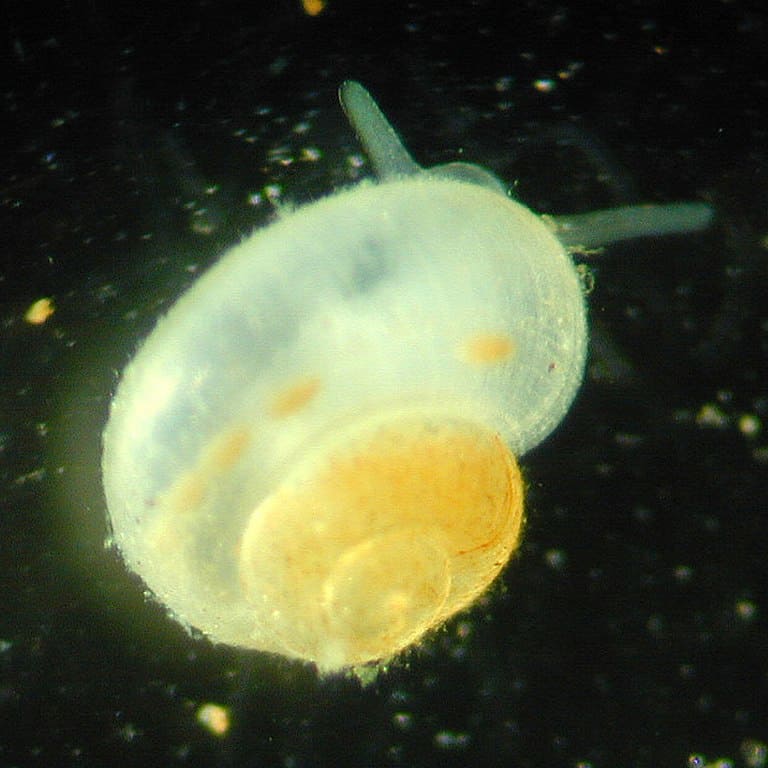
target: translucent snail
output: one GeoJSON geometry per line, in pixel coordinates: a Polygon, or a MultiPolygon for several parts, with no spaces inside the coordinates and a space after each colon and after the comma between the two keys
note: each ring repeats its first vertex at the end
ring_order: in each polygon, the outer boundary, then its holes
{"type": "Polygon", "coordinates": [[[711,208],[695,203],[622,208],[573,217],[541,218],[508,197],[503,184],[486,169],[460,162],[426,170],[417,166],[365,88],[348,81],[340,89],[341,103],[379,176],[286,214],[229,250],[162,318],[125,370],[114,397],[103,439],[103,481],[113,537],[124,559],[177,620],[219,642],[311,661],[325,672],[390,658],[476,599],[488,587],[518,545],[523,517],[523,487],[516,459],[544,439],[564,417],[582,380],[588,335],[582,286],[567,249],[572,245],[589,247],[623,238],[696,230],[708,224],[711,208]]]}

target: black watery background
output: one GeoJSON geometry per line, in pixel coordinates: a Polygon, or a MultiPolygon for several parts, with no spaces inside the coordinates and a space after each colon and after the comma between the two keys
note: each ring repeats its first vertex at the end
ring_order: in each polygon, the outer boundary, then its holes
{"type": "Polygon", "coordinates": [[[399,766],[682,767],[723,758],[750,768],[768,764],[768,578],[766,526],[768,387],[768,13],[762,3],[703,2],[333,2],[313,17],[296,1],[111,4],[92,2],[5,4],[0,12],[0,561],[0,766],[399,766]],[[319,680],[312,668],[211,645],[172,624],[104,542],[108,531],[99,475],[100,434],[118,372],[163,311],[226,247],[269,219],[275,202],[304,203],[369,173],[337,103],[336,88],[347,77],[365,82],[425,166],[460,158],[484,164],[506,181],[521,200],[540,212],[566,213],[631,201],[708,200],[718,212],[714,228],[696,236],[638,241],[611,248],[591,262],[593,343],[589,377],[565,425],[525,460],[529,519],[522,551],[481,604],[395,663],[368,688],[349,678],[319,680]],[[218,737],[197,720],[205,702],[225,708],[231,727],[218,737]],[[25,309],[42,297],[51,297],[56,312],[39,327],[24,321],[25,309]]]}

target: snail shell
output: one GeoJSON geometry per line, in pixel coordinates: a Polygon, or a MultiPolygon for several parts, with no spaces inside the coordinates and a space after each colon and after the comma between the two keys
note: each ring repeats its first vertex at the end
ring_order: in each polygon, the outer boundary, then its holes
{"type": "Polygon", "coordinates": [[[516,459],[547,436],[565,416],[583,376],[587,335],[584,303],[578,275],[564,247],[540,218],[459,167],[436,173],[393,174],[380,183],[365,182],[289,213],[232,248],[162,318],[122,375],[104,435],[103,479],[114,539],[124,559],[180,622],[197,628],[215,641],[312,661],[326,671],[390,657],[469,604],[488,587],[518,545],[523,517],[522,483],[516,459]]]}

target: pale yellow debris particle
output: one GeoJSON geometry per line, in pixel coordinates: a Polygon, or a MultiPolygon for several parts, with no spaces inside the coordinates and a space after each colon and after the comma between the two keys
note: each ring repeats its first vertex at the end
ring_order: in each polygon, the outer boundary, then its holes
{"type": "Polygon", "coordinates": [[[533,84],[534,89],[540,93],[549,93],[553,91],[556,87],[556,83],[553,79],[549,78],[541,78],[534,81],[533,84]]]}
{"type": "Polygon", "coordinates": [[[747,621],[754,619],[757,613],[757,606],[750,600],[743,599],[737,601],[735,605],[735,614],[740,620],[747,621]]]}
{"type": "Polygon", "coordinates": [[[55,307],[51,298],[41,298],[31,304],[24,316],[26,322],[33,325],[42,325],[55,311],[55,307]]]}
{"type": "Polygon", "coordinates": [[[746,437],[753,438],[759,435],[762,427],[761,421],[757,415],[745,413],[740,416],[737,423],[740,432],[746,437]]]}
{"type": "Polygon", "coordinates": [[[228,709],[220,705],[213,703],[206,703],[199,707],[196,715],[197,721],[213,734],[220,737],[226,735],[230,727],[230,717],[228,709]]]}
{"type": "Polygon", "coordinates": [[[729,424],[729,420],[726,414],[714,403],[705,403],[700,409],[696,416],[696,422],[698,426],[721,429],[725,429],[729,424]]]}
{"type": "Polygon", "coordinates": [[[303,9],[306,14],[310,16],[318,16],[325,8],[326,4],[325,0],[302,0],[303,9]]]}

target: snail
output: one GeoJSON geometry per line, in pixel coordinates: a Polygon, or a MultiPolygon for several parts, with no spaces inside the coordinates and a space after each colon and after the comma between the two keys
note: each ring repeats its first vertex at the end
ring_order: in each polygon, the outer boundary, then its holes
{"type": "Polygon", "coordinates": [[[707,225],[712,210],[700,203],[629,207],[561,218],[540,217],[507,196],[503,183],[476,164],[453,163],[426,170],[417,166],[368,92],[358,82],[343,83],[340,101],[379,178],[365,181],[285,214],[230,249],[163,316],[125,369],[114,395],[103,437],[103,482],[113,540],[128,568],[138,574],[175,619],[217,642],[309,661],[328,672],[390,658],[469,605],[486,590],[518,546],[523,522],[523,485],[517,460],[554,430],[569,409],[583,378],[588,335],[583,287],[568,250],[572,246],[590,247],[628,237],[697,230],[707,225]]]}

